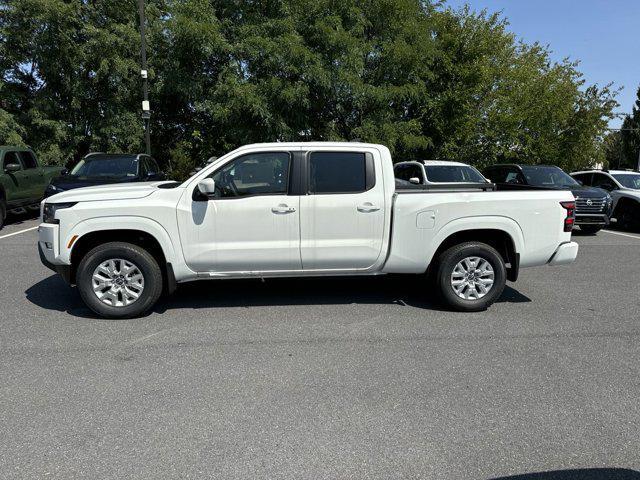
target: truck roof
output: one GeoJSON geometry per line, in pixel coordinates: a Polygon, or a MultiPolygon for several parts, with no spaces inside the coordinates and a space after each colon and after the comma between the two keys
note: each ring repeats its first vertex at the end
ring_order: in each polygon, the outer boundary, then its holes
{"type": "Polygon", "coordinates": [[[338,148],[353,147],[365,147],[382,148],[387,149],[387,147],[381,144],[376,144],[360,142],[335,142],[312,141],[308,142],[271,142],[250,144],[239,147],[237,150],[260,147],[280,147],[284,148],[305,147],[334,147],[338,148]]]}
{"type": "Polygon", "coordinates": [[[0,145],[0,152],[3,151],[9,150],[14,151],[33,151],[28,147],[20,146],[0,145]]]}

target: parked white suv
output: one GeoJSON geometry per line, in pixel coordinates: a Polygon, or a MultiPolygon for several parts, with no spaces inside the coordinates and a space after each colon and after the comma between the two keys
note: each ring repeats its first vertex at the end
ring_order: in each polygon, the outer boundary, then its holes
{"type": "Polygon", "coordinates": [[[447,185],[408,189],[396,189],[390,150],[381,145],[350,143],[276,143],[244,146],[214,161],[183,183],[162,182],[83,188],[52,196],[42,203],[42,222],[39,228],[39,247],[42,261],[77,287],[85,303],[99,315],[113,318],[138,316],[151,308],[165,289],[173,292],[177,283],[201,279],[298,276],[373,275],[391,273],[415,274],[424,284],[425,295],[432,294],[424,273],[431,275],[444,301],[456,310],[473,311],[486,308],[501,295],[507,279],[515,281],[520,267],[567,264],[575,260],[579,246],[570,240],[575,204],[571,191],[511,191],[457,190],[447,185]]]}
{"type": "Polygon", "coordinates": [[[588,170],[571,173],[571,176],[585,185],[601,188],[609,192],[613,200],[613,210],[612,217],[615,218],[618,224],[625,228],[634,229],[640,229],[640,172],[625,170],[588,170]]]}
{"type": "Polygon", "coordinates": [[[467,164],[459,162],[436,160],[422,160],[418,161],[407,161],[394,164],[394,172],[397,179],[413,184],[420,185],[435,185],[449,183],[482,184],[491,183],[478,170],[467,164]]]}

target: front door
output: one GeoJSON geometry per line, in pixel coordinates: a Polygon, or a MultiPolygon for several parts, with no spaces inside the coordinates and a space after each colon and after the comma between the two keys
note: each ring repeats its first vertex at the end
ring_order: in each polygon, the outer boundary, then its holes
{"type": "Polygon", "coordinates": [[[374,265],[381,254],[383,242],[385,219],[385,199],[382,175],[375,175],[381,171],[381,158],[371,152],[349,151],[314,151],[308,153],[308,195],[301,197],[301,256],[304,270],[343,270],[366,269],[374,265]]]}
{"type": "Polygon", "coordinates": [[[290,173],[292,166],[292,153],[278,151],[249,153],[234,158],[215,169],[210,176],[215,182],[215,194],[207,200],[193,195],[198,186],[192,183],[181,199],[178,215],[181,241],[186,262],[191,269],[197,272],[225,273],[255,271],[288,271],[301,269],[300,250],[300,196],[289,194],[290,173]]]}
{"type": "Polygon", "coordinates": [[[31,184],[29,176],[25,171],[24,167],[20,159],[18,152],[12,151],[6,151],[2,163],[3,171],[8,179],[10,188],[7,188],[7,202],[10,204],[23,202],[30,198],[31,194],[31,184]],[[9,172],[6,170],[8,165],[15,164],[21,166],[20,170],[13,172],[9,172]]]}

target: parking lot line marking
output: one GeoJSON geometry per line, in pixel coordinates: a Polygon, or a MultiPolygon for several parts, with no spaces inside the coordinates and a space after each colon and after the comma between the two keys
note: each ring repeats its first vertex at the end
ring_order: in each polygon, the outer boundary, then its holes
{"type": "Polygon", "coordinates": [[[6,235],[0,236],[0,240],[3,239],[16,235],[30,231],[34,230],[38,228],[38,226],[34,226],[36,227],[33,227],[16,232],[11,233],[6,235]]]}
{"type": "Polygon", "coordinates": [[[640,236],[637,236],[629,234],[607,230],[601,230],[604,232],[612,234],[617,235],[623,236],[640,240],[640,236]]]}

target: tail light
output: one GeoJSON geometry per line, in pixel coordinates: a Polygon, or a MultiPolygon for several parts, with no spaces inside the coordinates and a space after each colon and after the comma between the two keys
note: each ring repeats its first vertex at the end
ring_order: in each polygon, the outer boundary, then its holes
{"type": "Polygon", "coordinates": [[[575,201],[569,201],[565,202],[560,202],[561,206],[566,210],[567,214],[564,220],[564,232],[571,232],[574,226],[575,220],[575,215],[576,205],[575,201]]]}

